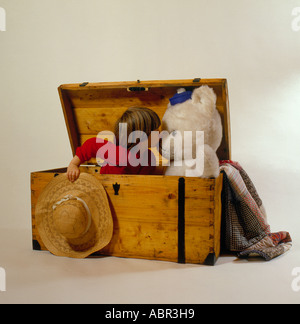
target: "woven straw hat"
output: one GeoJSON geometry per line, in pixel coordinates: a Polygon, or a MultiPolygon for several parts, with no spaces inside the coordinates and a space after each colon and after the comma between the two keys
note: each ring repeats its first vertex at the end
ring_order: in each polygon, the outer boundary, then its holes
{"type": "Polygon", "coordinates": [[[75,183],[71,183],[67,178],[66,174],[59,175],[50,182],[43,191],[38,200],[36,208],[36,221],[37,229],[43,242],[48,250],[55,255],[76,258],[84,258],[104,248],[111,240],[113,233],[113,222],[107,196],[103,186],[94,176],[82,172],[79,178],[75,183]]]}

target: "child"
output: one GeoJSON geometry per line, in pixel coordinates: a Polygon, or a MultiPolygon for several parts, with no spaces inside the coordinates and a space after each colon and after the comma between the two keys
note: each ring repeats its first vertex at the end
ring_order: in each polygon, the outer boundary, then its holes
{"type": "Polygon", "coordinates": [[[97,143],[97,138],[92,138],[86,141],[81,147],[77,148],[75,157],[72,160],[67,171],[67,176],[70,181],[73,182],[77,180],[80,174],[79,166],[86,161],[96,157],[99,155],[100,150],[105,144],[107,149],[111,148],[116,154],[113,160],[107,153],[99,157],[106,161],[106,165],[101,168],[101,174],[153,174],[156,167],[156,162],[154,154],[148,149],[150,146],[151,132],[158,130],[161,124],[160,118],[158,116],[155,112],[147,108],[135,108],[129,108],[117,122],[115,125],[116,147],[115,144],[104,141],[104,143],[97,143]],[[133,166],[130,163],[130,150],[139,143],[128,143],[128,138],[133,131],[141,131],[147,134],[148,140],[147,150],[138,152],[135,157],[140,161],[147,161],[147,166],[143,163],[133,166]],[[120,143],[119,124],[122,123],[127,123],[127,134],[128,134],[126,143],[120,143]],[[126,147],[122,146],[121,144],[125,145],[126,147]]]}

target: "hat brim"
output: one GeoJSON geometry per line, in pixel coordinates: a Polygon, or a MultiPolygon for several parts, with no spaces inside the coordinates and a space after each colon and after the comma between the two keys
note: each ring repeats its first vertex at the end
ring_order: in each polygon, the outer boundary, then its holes
{"type": "Polygon", "coordinates": [[[113,232],[113,221],[106,192],[101,182],[91,175],[86,173],[82,173],[77,181],[72,183],[68,180],[65,173],[56,177],[48,184],[41,194],[37,202],[35,216],[37,229],[42,240],[47,249],[53,254],[57,256],[76,258],[85,258],[94,253],[99,251],[109,244],[112,238],[113,232]],[[66,238],[58,232],[54,224],[53,215],[53,206],[64,197],[68,195],[72,195],[83,199],[89,207],[92,217],[90,228],[83,236],[72,240],[66,238]]]}

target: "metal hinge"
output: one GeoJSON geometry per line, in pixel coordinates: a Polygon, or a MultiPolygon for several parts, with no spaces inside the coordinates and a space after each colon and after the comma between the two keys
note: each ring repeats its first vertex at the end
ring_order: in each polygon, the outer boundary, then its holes
{"type": "Polygon", "coordinates": [[[193,81],[193,83],[199,83],[201,80],[201,78],[195,78],[193,81]]]}

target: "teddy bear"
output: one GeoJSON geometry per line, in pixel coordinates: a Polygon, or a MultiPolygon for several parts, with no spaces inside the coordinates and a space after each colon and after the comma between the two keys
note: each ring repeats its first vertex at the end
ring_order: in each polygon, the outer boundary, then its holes
{"type": "Polygon", "coordinates": [[[220,145],[222,140],[222,124],[220,115],[216,107],[216,103],[217,97],[213,89],[207,86],[202,86],[191,91],[182,88],[178,90],[176,95],[170,99],[170,102],[162,120],[162,130],[164,134],[161,147],[161,155],[170,162],[165,171],[165,175],[176,176],[211,178],[217,178],[220,172],[219,165],[219,161],[216,152],[220,145]]]}

